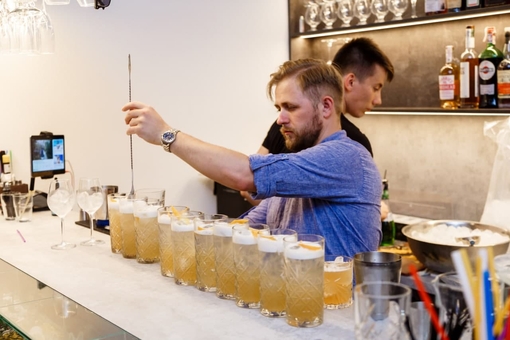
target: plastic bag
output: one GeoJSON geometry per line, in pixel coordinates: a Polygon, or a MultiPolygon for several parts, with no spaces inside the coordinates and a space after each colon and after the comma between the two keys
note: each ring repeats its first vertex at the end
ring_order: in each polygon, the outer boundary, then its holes
{"type": "Polygon", "coordinates": [[[484,135],[490,138],[499,145],[496,154],[491,176],[488,194],[484,209],[480,222],[484,224],[492,225],[502,227],[510,231],[510,118],[504,120],[489,122],[485,122],[484,127],[484,135]]]}

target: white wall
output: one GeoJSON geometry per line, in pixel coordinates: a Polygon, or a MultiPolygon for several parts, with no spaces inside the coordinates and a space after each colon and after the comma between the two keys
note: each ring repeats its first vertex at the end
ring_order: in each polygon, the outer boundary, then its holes
{"type": "MultiPolygon", "coordinates": [[[[13,173],[26,184],[30,179],[29,137],[45,130],[65,135],[67,157],[72,163],[76,177],[98,176],[103,184],[118,185],[121,192],[129,191],[131,185],[129,143],[120,109],[128,100],[127,54],[132,54],[132,98],[153,105],[171,125],[204,140],[250,154],[257,150],[270,124],[277,117],[272,104],[266,97],[265,86],[271,73],[288,58],[287,27],[287,0],[202,0],[188,1],[166,0],[113,0],[109,8],[103,11],[79,7],[75,1],[66,6],[48,6],[47,10],[52,20],[56,34],[57,54],[42,56],[0,55],[0,81],[1,115],[0,150],[10,149],[13,153],[13,173]]],[[[216,212],[216,203],[212,191],[213,183],[173,156],[134,137],[135,187],[165,187],[167,196],[166,204],[183,205],[206,212],[216,212]]],[[[36,188],[46,192],[50,181],[37,179],[36,188]]]]}

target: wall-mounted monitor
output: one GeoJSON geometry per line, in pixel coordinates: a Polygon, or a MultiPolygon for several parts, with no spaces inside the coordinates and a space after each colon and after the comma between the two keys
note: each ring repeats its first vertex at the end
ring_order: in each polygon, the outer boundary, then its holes
{"type": "Polygon", "coordinates": [[[33,177],[51,178],[57,174],[65,174],[65,141],[63,135],[42,134],[40,135],[35,135],[30,137],[31,171],[31,176],[33,177]]]}

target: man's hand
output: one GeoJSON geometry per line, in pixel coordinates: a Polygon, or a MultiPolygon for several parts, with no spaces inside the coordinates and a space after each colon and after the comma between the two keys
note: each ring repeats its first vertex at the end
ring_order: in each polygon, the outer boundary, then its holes
{"type": "Polygon", "coordinates": [[[135,134],[151,144],[160,145],[161,141],[161,134],[171,128],[163,119],[153,107],[140,102],[130,102],[123,107],[122,111],[127,111],[125,118],[125,123],[129,126],[126,132],[129,135],[135,134]]]}

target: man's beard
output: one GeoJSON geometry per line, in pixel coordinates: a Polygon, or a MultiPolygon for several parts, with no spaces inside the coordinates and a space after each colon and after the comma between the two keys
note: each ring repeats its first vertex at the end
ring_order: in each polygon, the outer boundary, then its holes
{"type": "Polygon", "coordinates": [[[293,138],[290,138],[284,134],[284,130],[287,130],[282,126],[280,130],[283,135],[285,140],[285,144],[288,149],[293,152],[297,152],[306,149],[315,145],[320,135],[323,125],[317,112],[313,117],[311,124],[306,127],[300,131],[292,130],[293,134],[293,138]]]}

